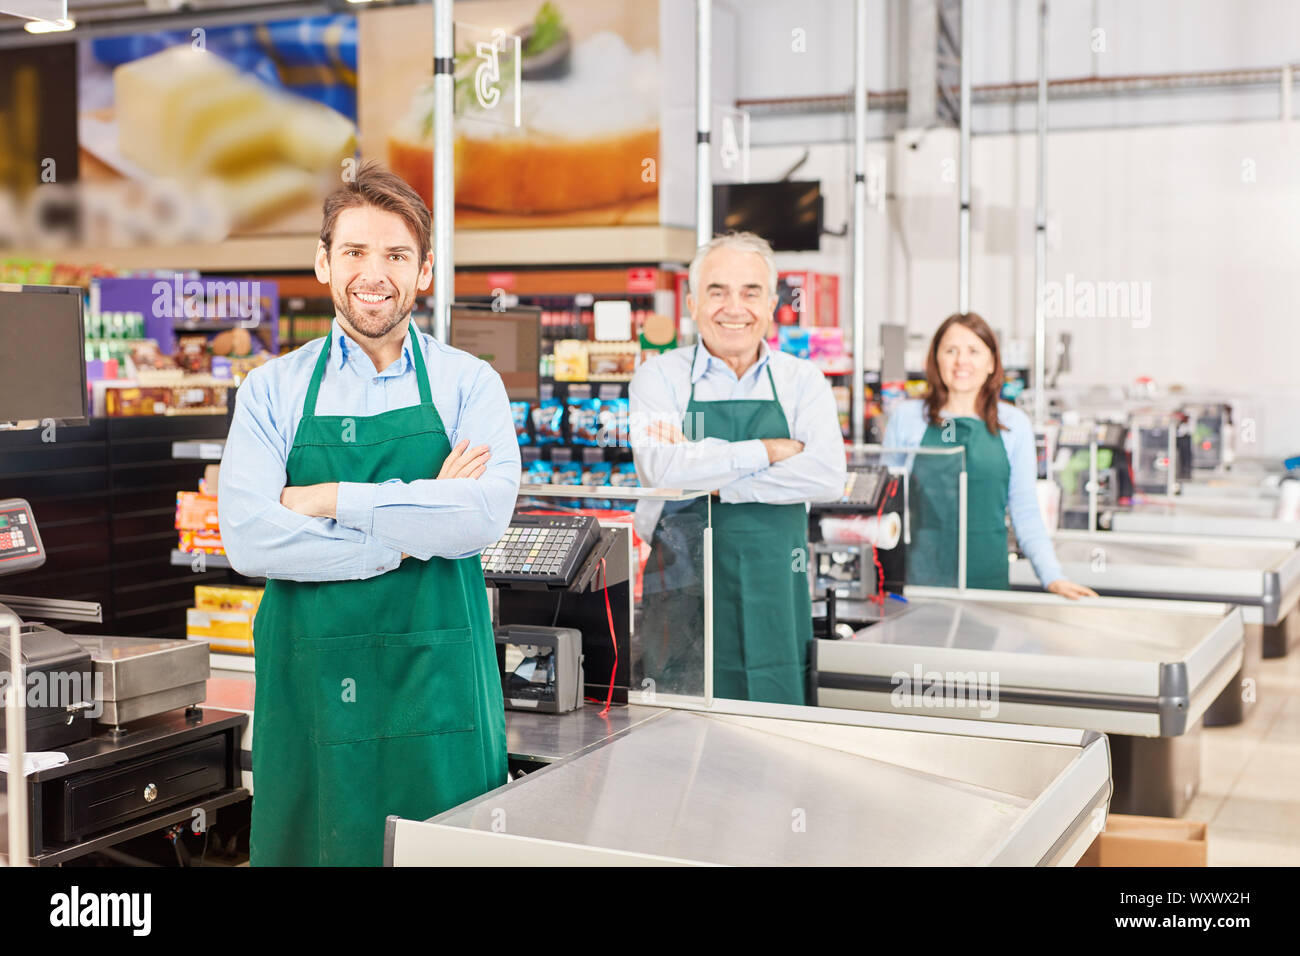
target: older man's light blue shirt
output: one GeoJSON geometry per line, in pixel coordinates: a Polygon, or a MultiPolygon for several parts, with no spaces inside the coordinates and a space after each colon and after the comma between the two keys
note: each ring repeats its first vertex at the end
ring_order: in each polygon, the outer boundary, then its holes
{"type": "MultiPolygon", "coordinates": [[[[789,504],[833,500],[843,493],[846,480],[846,455],[834,396],[824,375],[812,362],[771,350],[761,342],[757,361],[740,376],[704,346],[679,348],[647,360],[636,373],[629,387],[634,457],[641,483],[648,487],[719,491],[722,503],[789,504]],[[773,464],[759,438],[730,442],[712,437],[674,444],[660,444],[646,435],[654,421],[682,426],[693,388],[697,402],[776,399],[784,412],[791,438],[804,443],[803,452],[773,464]]],[[[634,520],[639,534],[649,541],[661,513],[675,509],[658,501],[639,501],[634,520]]]]}
{"type": "MultiPolygon", "coordinates": [[[[278,503],[286,482],[286,463],[301,418],[308,385],[325,340],[314,341],[253,371],[241,385],[220,471],[219,508],[222,536],[231,563],[241,574],[304,581],[366,579],[398,567],[403,552],[425,561],[433,556],[456,558],[474,555],[501,537],[511,518],[520,480],[520,453],[506,393],[499,375],[485,362],[419,332],[418,341],[428,372],[432,398],[453,447],[461,440],[490,447],[491,459],[482,477],[437,480],[435,475],[408,483],[395,479],[379,483],[340,482],[335,519],[305,517],[278,503]]],[[[331,351],[319,391],[317,416],[371,416],[420,403],[409,330],[400,357],[382,372],[334,320],[331,331],[331,351]]]]}

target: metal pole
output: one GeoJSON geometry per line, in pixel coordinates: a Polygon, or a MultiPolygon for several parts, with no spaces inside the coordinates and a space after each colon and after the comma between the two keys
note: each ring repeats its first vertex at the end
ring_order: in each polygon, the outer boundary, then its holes
{"type": "Polygon", "coordinates": [[[1177,419],[1171,416],[1167,423],[1167,461],[1166,492],[1167,496],[1172,498],[1177,492],[1177,419]]]}
{"type": "Polygon", "coordinates": [[[434,0],[434,98],[433,199],[434,301],[432,320],[432,333],[438,341],[448,342],[450,309],[454,287],[453,233],[454,227],[454,51],[453,0],[434,0]]]}
{"type": "Polygon", "coordinates": [[[964,315],[970,311],[970,134],[971,86],[970,75],[971,27],[973,19],[973,5],[962,0],[960,32],[960,132],[959,187],[960,191],[959,228],[959,300],[958,311],[964,315]]]}
{"type": "Polygon", "coordinates": [[[7,624],[9,630],[11,674],[5,696],[7,741],[9,764],[7,781],[8,843],[8,866],[27,866],[29,857],[27,811],[27,785],[24,771],[25,727],[25,674],[21,653],[20,622],[17,616],[6,611],[0,611],[0,626],[7,624]]]}
{"type": "Polygon", "coordinates": [[[714,702],[714,499],[708,495],[707,500],[708,523],[705,527],[705,553],[702,558],[705,563],[705,706],[710,709],[714,702]]]}
{"type": "MultiPolygon", "coordinates": [[[[696,246],[708,243],[713,238],[713,212],[711,166],[711,37],[712,33],[711,12],[712,0],[696,0],[696,123],[697,131],[696,162],[697,198],[696,209],[696,246]]],[[[695,295],[698,290],[689,290],[695,295]]]]}
{"type": "Polygon", "coordinates": [[[851,437],[855,444],[863,443],[865,423],[865,299],[866,267],[865,263],[866,159],[867,72],[866,67],[866,0],[856,0],[855,19],[855,87],[853,217],[852,267],[853,295],[852,338],[853,376],[851,388],[851,437]]]}
{"type": "Polygon", "coordinates": [[[967,581],[967,509],[968,475],[966,468],[964,450],[961,455],[962,459],[962,467],[959,473],[959,484],[958,488],[959,500],[958,559],[958,587],[961,591],[966,589],[967,581]]]}
{"type": "Polygon", "coordinates": [[[1098,451],[1098,444],[1095,439],[1090,442],[1089,451],[1090,458],[1088,492],[1088,528],[1089,532],[1098,530],[1099,490],[1098,451]]]}
{"type": "Polygon", "coordinates": [[[1039,7],[1037,127],[1036,136],[1037,157],[1036,180],[1035,259],[1035,299],[1034,310],[1035,320],[1034,333],[1035,349],[1033,379],[1033,406],[1035,426],[1042,427],[1046,417],[1046,327],[1045,304],[1046,242],[1045,177],[1047,102],[1047,1],[1040,0],[1039,7]]]}

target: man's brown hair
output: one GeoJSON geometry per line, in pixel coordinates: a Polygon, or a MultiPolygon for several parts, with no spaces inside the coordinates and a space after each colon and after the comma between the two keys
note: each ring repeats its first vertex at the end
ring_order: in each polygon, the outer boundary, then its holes
{"type": "Polygon", "coordinates": [[[324,200],[320,239],[328,255],[337,218],[344,209],[366,206],[372,206],[395,214],[402,218],[419,245],[419,262],[423,263],[431,248],[431,214],[421,198],[405,181],[379,163],[373,161],[362,164],[352,181],[346,181],[330,193],[324,200]]]}

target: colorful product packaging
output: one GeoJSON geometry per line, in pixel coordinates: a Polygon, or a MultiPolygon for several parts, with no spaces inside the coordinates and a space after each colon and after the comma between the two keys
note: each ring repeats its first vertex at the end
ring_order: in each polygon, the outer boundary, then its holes
{"type": "Polygon", "coordinates": [[[223,586],[199,585],[195,588],[195,608],[200,610],[221,611],[248,611],[255,614],[264,595],[264,589],[244,586],[223,586]]]}
{"type": "Polygon", "coordinates": [[[176,501],[175,528],[179,530],[200,531],[210,531],[219,528],[217,497],[199,492],[182,491],[177,493],[176,501]]]}
{"type": "Polygon", "coordinates": [[[559,400],[551,398],[541,400],[538,407],[532,411],[534,441],[539,445],[563,443],[563,429],[564,407],[559,400]]]}
{"type": "Polygon", "coordinates": [[[517,440],[520,445],[530,444],[531,440],[528,430],[530,414],[530,406],[528,402],[522,401],[511,401],[510,406],[515,428],[517,440]]]}
{"type": "Polygon", "coordinates": [[[187,639],[207,641],[213,651],[247,654],[254,654],[253,623],[256,610],[234,610],[222,611],[191,607],[187,612],[187,639]]]}
{"type": "Polygon", "coordinates": [[[178,550],[191,553],[196,552],[224,555],[224,547],[219,531],[206,531],[180,530],[179,535],[178,550]]]}
{"type": "Polygon", "coordinates": [[[590,447],[597,447],[600,435],[600,422],[599,415],[602,400],[593,398],[570,398],[567,403],[567,411],[570,433],[573,444],[590,447]]]}

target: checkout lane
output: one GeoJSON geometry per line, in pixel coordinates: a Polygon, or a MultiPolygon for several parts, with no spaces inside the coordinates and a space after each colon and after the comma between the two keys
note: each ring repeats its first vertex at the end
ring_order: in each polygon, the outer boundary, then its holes
{"type": "MultiPolygon", "coordinates": [[[[1261,629],[1263,657],[1283,657],[1300,636],[1300,616],[1296,612],[1300,597],[1300,552],[1295,541],[1203,536],[1177,536],[1116,532],[1056,531],[1052,536],[1065,573],[1107,596],[1156,598],[1180,601],[1220,601],[1242,606],[1245,624],[1261,629]]],[[[1012,589],[1027,590],[1034,585],[1028,569],[1013,561],[1010,578],[1012,589]]]]}
{"type": "Polygon", "coordinates": [[[636,724],[522,779],[424,822],[389,818],[384,862],[396,866],[562,864],[617,865],[1073,865],[1094,838],[1096,813],[1104,814],[1110,791],[1105,737],[1087,732],[986,724],[889,714],[877,715],[774,704],[731,705],[732,714],[663,708],[636,724]]]}

